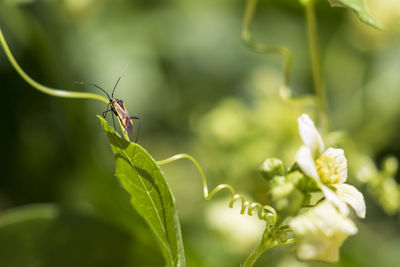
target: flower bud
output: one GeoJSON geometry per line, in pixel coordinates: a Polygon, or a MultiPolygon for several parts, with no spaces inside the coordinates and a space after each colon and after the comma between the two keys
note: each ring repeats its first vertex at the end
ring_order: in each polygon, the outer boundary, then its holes
{"type": "Polygon", "coordinates": [[[293,183],[286,178],[288,177],[280,176],[274,176],[269,182],[269,190],[268,194],[269,196],[270,202],[277,211],[282,215],[286,216],[290,216],[298,213],[304,200],[303,193],[297,189],[293,183]]]}
{"type": "Polygon", "coordinates": [[[303,173],[299,171],[294,168],[292,168],[292,170],[286,175],[286,179],[290,182],[294,184],[296,188],[303,192],[310,192],[319,191],[318,186],[314,179],[310,179],[303,174],[303,173]]]}
{"type": "Polygon", "coordinates": [[[267,181],[272,179],[273,177],[277,176],[281,176],[284,174],[284,170],[283,163],[280,159],[274,158],[267,158],[260,167],[260,172],[261,174],[267,181]]]}
{"type": "Polygon", "coordinates": [[[392,177],[395,176],[398,169],[398,162],[396,158],[392,156],[390,156],[386,158],[385,157],[382,168],[384,170],[385,174],[392,177]]]}

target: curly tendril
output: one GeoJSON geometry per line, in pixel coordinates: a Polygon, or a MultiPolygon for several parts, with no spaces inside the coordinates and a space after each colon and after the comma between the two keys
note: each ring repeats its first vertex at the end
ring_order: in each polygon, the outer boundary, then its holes
{"type": "Polygon", "coordinates": [[[235,190],[231,185],[227,184],[221,184],[216,187],[209,193],[206,176],[204,172],[200,165],[195,158],[185,153],[181,153],[168,158],[164,160],[156,161],[158,165],[164,165],[182,159],[188,159],[194,164],[198,171],[201,177],[203,185],[203,191],[205,200],[210,200],[215,194],[224,189],[230,190],[231,195],[231,199],[229,205],[230,208],[233,208],[234,204],[237,200],[241,200],[241,209],[240,214],[244,214],[247,209],[247,214],[250,216],[254,215],[254,211],[257,209],[257,214],[259,219],[267,222],[269,224],[274,226],[277,221],[277,214],[275,210],[271,207],[267,205],[263,205],[257,202],[247,201],[243,195],[237,194],[235,190]]]}
{"type": "Polygon", "coordinates": [[[295,239],[289,237],[289,234],[292,234],[292,231],[288,225],[284,225],[284,226],[279,227],[279,230],[275,232],[275,237],[274,235],[275,240],[279,240],[280,243],[285,245],[294,243],[295,241],[295,239]]]}

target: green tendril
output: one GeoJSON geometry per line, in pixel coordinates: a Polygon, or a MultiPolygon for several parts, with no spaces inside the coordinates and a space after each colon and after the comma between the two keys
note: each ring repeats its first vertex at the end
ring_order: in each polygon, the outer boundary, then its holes
{"type": "Polygon", "coordinates": [[[247,46],[254,51],[258,53],[271,53],[278,54],[282,56],[284,60],[283,73],[284,71],[284,84],[286,89],[288,90],[291,78],[291,73],[293,61],[293,57],[291,51],[285,47],[262,44],[255,42],[252,36],[251,31],[251,27],[257,3],[257,0],[247,0],[242,30],[242,39],[247,46]]]}
{"type": "Polygon", "coordinates": [[[209,193],[206,176],[203,170],[200,165],[195,158],[185,153],[181,153],[168,158],[163,160],[157,161],[157,165],[164,165],[182,159],[188,159],[194,164],[198,171],[202,179],[204,198],[209,201],[215,194],[224,189],[227,189],[231,194],[231,200],[229,204],[229,208],[233,208],[234,204],[237,200],[241,200],[241,209],[240,214],[244,214],[247,209],[247,214],[250,216],[254,215],[254,211],[257,209],[258,210],[257,214],[259,219],[265,221],[271,225],[274,225],[277,221],[277,214],[275,210],[271,207],[267,205],[263,205],[257,202],[246,201],[245,197],[241,194],[237,194],[234,188],[227,184],[221,184],[216,187],[209,193]]]}
{"type": "Polygon", "coordinates": [[[102,96],[97,94],[80,92],[66,91],[64,90],[51,88],[43,85],[37,82],[27,75],[19,65],[12,54],[4,37],[0,27],[0,42],[5,53],[10,62],[19,75],[30,85],[34,88],[43,93],[54,96],[59,97],[69,98],[92,99],[100,101],[108,104],[109,100],[102,96]]]}

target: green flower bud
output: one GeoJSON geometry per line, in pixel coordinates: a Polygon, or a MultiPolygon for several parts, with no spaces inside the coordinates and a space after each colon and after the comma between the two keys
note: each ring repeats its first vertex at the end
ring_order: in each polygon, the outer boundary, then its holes
{"type": "Polygon", "coordinates": [[[304,200],[303,193],[297,189],[293,183],[286,178],[288,177],[280,176],[274,176],[269,182],[269,198],[274,207],[281,215],[288,216],[292,215],[297,214],[304,200]]]}
{"type": "Polygon", "coordinates": [[[388,156],[390,157],[385,158],[382,165],[383,165],[382,168],[384,170],[385,174],[392,177],[395,176],[398,169],[398,162],[396,158],[392,156],[388,156]]]}
{"type": "Polygon", "coordinates": [[[280,176],[284,175],[284,170],[283,163],[280,159],[274,158],[267,158],[260,167],[260,172],[263,177],[268,181],[275,177],[276,176],[280,176]]]}
{"type": "Polygon", "coordinates": [[[282,176],[275,176],[274,178],[270,180],[270,189],[269,191],[273,199],[277,199],[284,198],[291,194],[295,188],[294,185],[286,180],[286,177],[282,176]]]}
{"type": "Polygon", "coordinates": [[[319,191],[318,186],[315,180],[311,179],[303,174],[303,173],[297,170],[293,170],[286,175],[287,180],[296,186],[300,191],[305,192],[310,192],[319,191]]]}

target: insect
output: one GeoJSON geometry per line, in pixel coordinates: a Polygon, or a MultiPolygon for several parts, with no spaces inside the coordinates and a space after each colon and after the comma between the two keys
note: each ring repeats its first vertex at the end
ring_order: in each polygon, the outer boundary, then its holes
{"type": "MultiPolygon", "coordinates": [[[[104,92],[107,96],[109,100],[109,105],[108,103],[107,108],[102,114],[105,119],[108,113],[108,112],[112,112],[112,115],[116,115],[119,120],[126,131],[127,133],[131,133],[132,132],[134,127],[133,124],[133,120],[138,120],[139,124],[138,123],[138,128],[135,139],[135,142],[137,142],[138,137],[140,130],[141,125],[140,120],[140,118],[136,116],[130,116],[126,107],[123,101],[119,99],[114,98],[114,93],[121,78],[121,76],[120,76],[117,81],[112,91],[111,98],[110,96],[104,89],[95,84],[91,83],[86,83],[93,86],[99,89],[104,92]]],[[[114,121],[114,117],[112,117],[113,119],[113,123],[114,121]]],[[[114,129],[115,127],[115,122],[114,124],[114,129]]]]}

